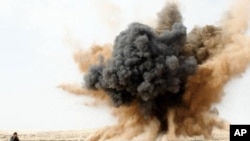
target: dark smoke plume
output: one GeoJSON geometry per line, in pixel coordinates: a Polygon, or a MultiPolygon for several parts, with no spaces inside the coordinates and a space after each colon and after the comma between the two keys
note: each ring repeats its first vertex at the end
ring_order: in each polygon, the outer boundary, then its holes
{"type": "Polygon", "coordinates": [[[152,115],[161,118],[166,112],[169,106],[177,104],[181,100],[181,96],[185,90],[185,85],[187,77],[195,72],[197,65],[195,58],[192,56],[187,57],[180,54],[180,52],[184,46],[186,39],[186,28],[180,23],[175,23],[173,26],[171,31],[166,30],[161,34],[159,35],[153,31],[150,27],[139,23],[133,23],[128,28],[128,29],[120,33],[115,40],[113,52],[111,59],[106,62],[91,66],[88,73],[85,76],[86,87],[90,89],[100,89],[105,91],[111,98],[116,106],[125,105],[130,105],[131,102],[135,101],[139,103],[141,112],[145,115],[152,115]]]}
{"type": "Polygon", "coordinates": [[[85,72],[85,84],[83,88],[72,85],[61,85],[60,87],[72,93],[89,95],[106,102],[113,110],[113,115],[117,117],[118,123],[115,125],[101,129],[90,136],[87,140],[92,141],[100,141],[107,140],[111,141],[122,140],[149,140],[147,141],[160,140],[179,139],[186,140],[180,137],[200,135],[207,137],[212,135],[214,128],[227,129],[229,124],[218,117],[218,113],[212,111],[212,105],[220,101],[223,95],[222,91],[224,86],[232,77],[243,72],[250,63],[250,41],[249,37],[245,35],[248,25],[250,9],[250,0],[240,0],[231,7],[225,18],[221,22],[219,26],[209,25],[202,27],[195,27],[190,33],[186,33],[186,29],[182,22],[182,17],[176,4],[169,4],[158,14],[159,20],[156,28],[138,23],[133,23],[129,25],[127,29],[120,33],[116,38],[112,49],[110,45],[100,46],[95,46],[89,51],[78,51],[74,56],[75,60],[82,72],[85,72]]]}

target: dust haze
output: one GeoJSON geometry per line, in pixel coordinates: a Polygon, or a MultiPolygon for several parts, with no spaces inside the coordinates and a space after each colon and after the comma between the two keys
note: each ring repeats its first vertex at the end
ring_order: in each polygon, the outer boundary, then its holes
{"type": "Polygon", "coordinates": [[[118,33],[113,43],[102,45],[94,45],[88,50],[78,50],[74,55],[74,60],[83,74],[83,85],[78,86],[67,84],[63,84],[58,86],[71,93],[91,96],[108,105],[112,110],[114,115],[118,120],[117,124],[103,128],[90,136],[87,140],[91,141],[102,140],[164,140],[186,136],[202,135],[206,137],[210,137],[214,128],[227,129],[227,122],[220,118],[216,110],[212,109],[213,104],[220,102],[223,97],[223,89],[225,85],[230,79],[239,74],[243,73],[248,66],[250,61],[250,38],[245,34],[248,29],[250,6],[250,0],[233,1],[234,2],[225,15],[217,25],[207,25],[203,27],[195,26],[188,34],[183,23],[183,18],[179,9],[179,5],[175,2],[168,2],[159,9],[158,17],[156,26],[135,22],[130,24],[122,31],[118,33]]]}

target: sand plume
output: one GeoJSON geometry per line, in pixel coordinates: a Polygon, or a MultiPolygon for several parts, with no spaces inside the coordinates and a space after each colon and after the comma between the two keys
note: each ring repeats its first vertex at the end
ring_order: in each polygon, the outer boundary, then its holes
{"type": "Polygon", "coordinates": [[[153,27],[139,23],[132,23],[115,38],[114,45],[96,46],[87,51],[80,51],[75,53],[74,58],[81,71],[85,73],[84,78],[84,86],[76,88],[64,85],[60,87],[72,93],[87,94],[103,101],[112,101],[110,105],[113,111],[113,115],[117,117],[117,124],[101,129],[86,139],[90,141],[101,140],[162,140],[166,140],[183,136],[193,136],[202,135],[206,137],[210,137],[214,128],[219,128],[223,129],[228,128],[228,123],[218,117],[217,112],[211,112],[213,104],[218,103],[223,97],[223,89],[226,83],[233,77],[244,72],[250,62],[250,39],[245,33],[248,28],[250,0],[242,0],[235,3],[229,10],[226,17],[222,18],[220,25],[207,25],[203,27],[195,27],[190,33],[186,33],[186,28],[182,23],[182,17],[177,5],[174,3],[168,4],[158,15],[159,18],[157,27],[153,27]]]}
{"type": "Polygon", "coordinates": [[[84,50],[79,49],[76,51],[75,52],[73,57],[81,72],[86,72],[88,70],[89,66],[97,63],[101,61],[104,61],[110,58],[112,51],[112,45],[110,44],[106,44],[104,45],[95,45],[91,46],[91,49],[86,51],[84,50]]]}
{"type": "Polygon", "coordinates": [[[187,84],[187,88],[183,97],[184,102],[184,106],[179,109],[176,113],[176,117],[175,121],[179,127],[177,127],[177,134],[185,134],[182,132],[187,132],[187,135],[202,134],[207,135],[211,134],[213,126],[224,127],[224,122],[215,120],[213,117],[209,121],[209,116],[203,116],[209,114],[207,113],[211,108],[212,104],[216,103],[220,101],[223,95],[222,93],[224,85],[233,77],[238,74],[243,73],[246,69],[250,61],[250,43],[249,37],[243,34],[246,31],[249,19],[248,17],[249,9],[250,4],[249,1],[243,1],[238,5],[234,5],[237,6],[228,12],[235,16],[228,17],[222,21],[220,40],[216,40],[222,47],[219,52],[215,53],[212,57],[198,67],[196,74],[190,77],[187,84]],[[239,5],[244,5],[243,14],[242,12],[243,18],[239,20],[235,14],[239,12],[239,5]],[[194,124],[198,124],[199,131],[194,130],[194,124]],[[227,26],[230,25],[230,28],[227,26]],[[205,129],[201,129],[205,127],[205,129]]]}

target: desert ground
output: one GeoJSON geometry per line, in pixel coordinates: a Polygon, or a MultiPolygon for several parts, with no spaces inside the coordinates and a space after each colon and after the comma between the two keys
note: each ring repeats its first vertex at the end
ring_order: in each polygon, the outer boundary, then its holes
{"type": "MultiPolygon", "coordinates": [[[[78,131],[51,131],[35,132],[30,131],[32,132],[23,131],[25,132],[19,131],[18,134],[20,141],[84,141],[87,136],[92,132],[94,131],[90,130],[80,130],[78,131]]],[[[0,131],[0,141],[9,141],[11,136],[14,133],[10,131],[0,131]]]]}
{"type": "MultiPolygon", "coordinates": [[[[88,135],[95,131],[92,129],[88,129],[90,130],[86,130],[68,131],[58,131],[30,132],[25,132],[19,131],[18,134],[20,140],[23,141],[84,141],[88,135]]],[[[225,131],[219,130],[215,130],[213,133],[213,137],[209,139],[205,139],[202,137],[198,137],[200,136],[185,138],[183,137],[179,139],[175,140],[176,141],[229,141],[229,132],[224,130],[225,131]]],[[[0,131],[0,141],[9,141],[10,138],[13,133],[13,131],[0,131]]]]}

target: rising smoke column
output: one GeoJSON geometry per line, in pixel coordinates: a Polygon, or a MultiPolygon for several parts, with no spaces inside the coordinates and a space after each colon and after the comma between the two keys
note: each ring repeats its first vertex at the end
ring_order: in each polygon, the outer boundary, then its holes
{"type": "MultiPolygon", "coordinates": [[[[113,48],[113,54],[107,57],[103,53],[103,59],[97,59],[90,63],[86,62],[81,64],[91,68],[85,77],[87,88],[95,89],[99,89],[94,97],[102,95],[109,96],[102,100],[112,100],[114,104],[119,107],[113,109],[114,114],[118,119],[117,125],[102,129],[90,136],[88,140],[149,140],[159,139],[159,134],[163,133],[162,141],[167,133],[186,136],[201,135],[210,136],[212,131],[213,127],[218,127],[223,128],[224,122],[218,118],[216,114],[210,112],[212,104],[221,101],[223,86],[227,83],[230,78],[244,71],[249,63],[250,59],[250,45],[249,37],[243,34],[247,29],[249,6],[249,1],[243,0],[233,6],[230,10],[227,17],[223,19],[220,26],[209,25],[204,27],[195,27],[190,33],[178,32],[175,26],[184,27],[181,23],[182,18],[177,6],[174,4],[168,4],[159,14],[159,25],[154,29],[139,23],[132,24],[116,38],[123,37],[121,41],[117,39],[113,48]],[[159,54],[154,59],[161,55],[167,58],[171,55],[166,51],[158,51],[158,47],[156,43],[173,45],[172,52],[175,58],[170,61],[180,62],[177,66],[173,64],[175,71],[181,68],[182,65],[187,66],[191,66],[196,69],[196,65],[187,63],[183,60],[197,60],[198,66],[197,71],[189,72],[187,70],[184,76],[178,77],[180,73],[176,73],[170,77],[163,78],[167,80],[172,77],[179,79],[178,83],[173,84],[173,89],[167,90],[164,93],[151,91],[148,89],[141,91],[137,90],[141,83],[137,83],[133,82],[134,86],[127,90],[125,86],[129,87],[131,85],[124,82],[133,74],[126,75],[122,75],[121,79],[116,74],[125,68],[117,68],[117,64],[125,64],[125,61],[119,62],[120,58],[124,59],[124,52],[128,52],[128,57],[134,57],[132,52],[143,52],[136,47],[146,45],[145,49],[151,49],[149,54],[159,54]],[[172,39],[163,36],[169,36],[173,33],[180,35],[172,38],[182,39],[182,44],[175,43],[163,39],[172,39]],[[115,76],[110,78],[105,79],[104,74],[107,73],[115,76]],[[161,132],[164,126],[166,130],[170,122],[169,132],[161,132]],[[129,51],[123,50],[127,44],[129,51]],[[124,38],[128,35],[139,35],[137,36],[127,36],[132,38],[124,38]],[[174,93],[172,92],[175,88],[180,88],[174,93]],[[120,46],[116,42],[121,43],[125,43],[120,46]],[[119,58],[114,60],[114,56],[119,58]],[[125,98],[121,95],[125,93],[125,98]],[[143,36],[138,33],[146,34],[143,36]],[[94,74],[94,77],[88,78],[94,74]],[[137,37],[141,37],[136,41],[137,37]],[[146,43],[150,43],[151,47],[146,43]],[[159,96],[159,101],[156,100],[159,96]],[[121,84],[120,80],[123,80],[121,84]],[[142,93],[136,93],[137,91],[142,93]]],[[[134,62],[139,64],[144,61],[133,59],[128,62],[133,64],[129,68],[136,68],[137,65],[133,65],[134,62]]],[[[149,76],[156,74],[150,72],[149,76]]],[[[162,74],[167,74],[165,69],[162,74]]],[[[94,53],[92,57],[97,58],[94,53]]],[[[143,78],[145,75],[138,75],[143,78]]],[[[104,46],[103,50],[108,49],[104,46]]],[[[164,86],[168,88],[169,84],[164,86]]],[[[164,67],[168,68],[169,64],[164,67]]],[[[155,64],[158,63],[151,61],[155,64]]],[[[157,79],[161,78],[156,76],[157,79]]]]}
{"type": "Polygon", "coordinates": [[[159,32],[160,32],[160,33],[165,31],[167,30],[171,30],[173,25],[176,23],[182,23],[182,16],[178,8],[178,5],[175,3],[168,3],[158,14],[158,18],[157,27],[154,29],[159,32]]]}
{"type": "Polygon", "coordinates": [[[141,113],[146,117],[149,116],[155,116],[163,123],[160,125],[166,125],[166,119],[162,118],[167,111],[168,107],[175,105],[181,100],[181,96],[185,90],[185,85],[187,77],[195,72],[197,63],[194,57],[186,57],[181,55],[180,52],[184,45],[186,37],[186,28],[180,23],[175,23],[173,26],[171,31],[166,31],[159,35],[154,32],[149,26],[137,23],[129,25],[128,29],[122,32],[116,37],[113,49],[113,53],[111,59],[106,62],[91,66],[88,73],[85,76],[85,84],[87,88],[95,90],[96,89],[105,91],[110,96],[113,101],[115,106],[118,107],[122,105],[130,105],[133,101],[139,104],[141,113]]]}

